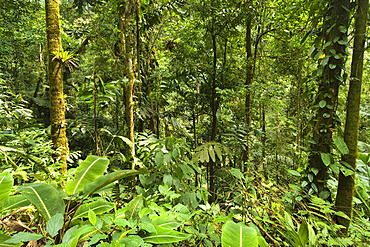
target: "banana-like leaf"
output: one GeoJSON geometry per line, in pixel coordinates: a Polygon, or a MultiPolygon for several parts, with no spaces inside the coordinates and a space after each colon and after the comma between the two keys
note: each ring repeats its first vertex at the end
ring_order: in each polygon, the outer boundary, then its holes
{"type": "Polygon", "coordinates": [[[81,218],[86,217],[87,219],[89,210],[93,211],[96,215],[97,215],[110,211],[114,206],[114,204],[106,201],[98,200],[100,201],[95,201],[91,203],[83,204],[78,208],[74,216],[74,220],[75,219],[81,218]]]}
{"type": "Polygon", "coordinates": [[[85,196],[89,196],[91,195],[98,190],[116,181],[126,177],[133,176],[137,176],[135,175],[146,173],[146,170],[142,170],[141,169],[137,170],[124,170],[118,171],[108,174],[104,176],[101,176],[91,183],[86,185],[84,189],[84,194],[85,196]]]}
{"type": "Polygon", "coordinates": [[[47,221],[54,215],[58,213],[64,214],[65,206],[62,198],[55,188],[48,184],[42,183],[35,183],[29,184],[23,186],[16,189],[33,204],[47,221]]]}
{"type": "Polygon", "coordinates": [[[232,221],[228,221],[222,228],[222,236],[221,238],[223,247],[258,247],[258,242],[257,231],[254,229],[250,227],[245,226],[243,223],[235,223],[232,221]]]}
{"type": "Polygon", "coordinates": [[[103,174],[107,167],[109,163],[109,160],[105,158],[92,155],[86,158],[79,166],[76,172],[75,180],[69,181],[66,185],[65,189],[66,189],[67,194],[71,195],[79,192],[83,190],[86,184],[94,182],[95,180],[103,174]]]}
{"type": "Polygon", "coordinates": [[[0,212],[7,211],[17,208],[25,207],[30,205],[30,203],[24,196],[20,195],[14,195],[9,197],[5,200],[1,201],[0,206],[0,212]]]}
{"type": "Polygon", "coordinates": [[[144,242],[155,244],[161,244],[172,243],[181,241],[185,240],[192,235],[184,233],[183,233],[170,229],[158,226],[154,226],[157,232],[158,233],[150,233],[143,237],[144,242]]]}
{"type": "Polygon", "coordinates": [[[11,175],[8,171],[4,171],[4,172],[0,174],[0,201],[3,199],[7,198],[13,186],[14,181],[12,176],[11,175]]]}

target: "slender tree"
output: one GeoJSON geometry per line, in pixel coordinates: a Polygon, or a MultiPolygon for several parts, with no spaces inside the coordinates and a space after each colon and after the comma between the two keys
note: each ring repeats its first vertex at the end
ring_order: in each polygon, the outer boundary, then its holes
{"type": "MultiPolygon", "coordinates": [[[[367,16],[369,5],[369,0],[358,0],[358,6],[355,19],[355,34],[351,67],[351,71],[350,82],[347,100],[346,122],[345,124],[344,139],[350,153],[342,155],[342,161],[347,163],[352,167],[355,172],[356,168],[356,164],[358,140],[359,116],[359,109],[361,96],[361,92],[363,68],[364,49],[365,45],[367,21],[367,16]]],[[[338,211],[343,211],[350,219],[352,216],[352,206],[353,194],[355,182],[354,183],[355,174],[346,176],[340,171],[339,178],[338,191],[336,197],[335,206],[338,211]]],[[[347,235],[350,222],[350,220],[338,216],[336,219],[337,222],[345,227],[342,231],[343,235],[347,235]]]]}
{"type": "Polygon", "coordinates": [[[66,159],[69,151],[68,146],[68,140],[66,136],[65,107],[65,99],[63,91],[63,81],[62,70],[63,64],[58,54],[62,48],[59,14],[59,0],[45,0],[46,20],[46,24],[48,52],[48,78],[50,86],[49,92],[50,98],[50,108],[51,134],[56,156],[63,165],[61,171],[64,174],[67,170],[66,159]]]}
{"type": "MultiPolygon", "coordinates": [[[[133,91],[136,78],[135,73],[135,69],[137,61],[135,41],[136,41],[136,36],[135,32],[137,32],[136,28],[137,26],[132,23],[136,20],[135,15],[137,15],[140,2],[137,0],[130,0],[125,2],[124,7],[119,10],[119,28],[121,32],[121,51],[123,52],[124,60],[124,69],[128,80],[125,86],[126,106],[126,118],[128,129],[128,136],[131,142],[130,151],[130,155],[133,156],[135,155],[134,124],[134,110],[133,91]],[[131,28],[136,31],[132,32],[131,28]]],[[[135,164],[133,162],[132,169],[135,169],[135,164]]]]}

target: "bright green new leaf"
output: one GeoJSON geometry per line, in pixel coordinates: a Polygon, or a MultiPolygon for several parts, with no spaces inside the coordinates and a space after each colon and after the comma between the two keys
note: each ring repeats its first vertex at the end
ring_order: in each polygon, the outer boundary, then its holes
{"type": "Polygon", "coordinates": [[[63,214],[65,209],[65,205],[62,198],[55,188],[48,184],[42,183],[35,183],[31,184],[28,184],[17,189],[21,194],[25,197],[37,208],[44,218],[44,219],[48,220],[54,215],[58,213],[63,214]]]}
{"type": "Polygon", "coordinates": [[[70,181],[66,184],[66,192],[70,195],[77,193],[83,190],[86,184],[94,182],[95,180],[103,174],[107,167],[109,163],[108,159],[92,155],[86,158],[79,166],[76,172],[76,175],[74,180],[70,181]]]}
{"type": "Polygon", "coordinates": [[[183,233],[170,229],[159,226],[155,226],[157,233],[149,233],[143,237],[143,240],[148,243],[157,244],[161,244],[172,243],[181,241],[185,240],[192,235],[184,233],[183,233]]]}
{"type": "Polygon", "coordinates": [[[89,209],[88,213],[88,217],[89,221],[92,225],[95,225],[97,221],[96,215],[94,211],[90,209],[89,209]]]}
{"type": "Polygon", "coordinates": [[[4,171],[4,172],[0,174],[0,201],[3,199],[7,198],[13,186],[14,181],[12,176],[8,171],[4,171]]]}
{"type": "Polygon", "coordinates": [[[222,228],[222,235],[221,239],[223,247],[258,247],[258,242],[257,231],[254,229],[250,227],[245,226],[243,223],[235,223],[232,221],[228,221],[222,228]]]}
{"type": "Polygon", "coordinates": [[[51,237],[55,237],[58,233],[59,230],[62,229],[64,222],[64,218],[62,214],[60,213],[53,215],[48,221],[46,225],[46,230],[49,234],[51,237]]]}

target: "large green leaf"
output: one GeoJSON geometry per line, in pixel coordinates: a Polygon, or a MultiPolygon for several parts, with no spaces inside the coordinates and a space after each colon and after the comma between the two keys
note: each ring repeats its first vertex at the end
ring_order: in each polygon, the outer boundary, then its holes
{"type": "Polygon", "coordinates": [[[13,178],[9,172],[8,171],[4,171],[4,172],[0,174],[0,201],[3,199],[7,198],[13,186],[13,182],[14,182],[13,178]]]}
{"type": "Polygon", "coordinates": [[[0,234],[0,247],[18,247],[24,245],[21,243],[14,244],[8,243],[3,243],[7,240],[11,238],[11,236],[3,234],[0,234]]]}
{"type": "Polygon", "coordinates": [[[91,183],[86,185],[84,189],[84,196],[88,196],[92,194],[96,191],[116,181],[126,177],[133,176],[137,176],[135,175],[146,173],[146,171],[144,170],[138,169],[140,170],[123,170],[114,172],[107,175],[98,177],[95,181],[91,183]]]}
{"type": "Polygon", "coordinates": [[[14,235],[9,239],[3,242],[5,243],[16,244],[22,242],[28,242],[32,240],[38,240],[42,238],[44,236],[34,233],[24,232],[20,232],[14,235]]]}
{"type": "Polygon", "coordinates": [[[344,154],[349,154],[349,150],[343,138],[339,136],[333,136],[333,141],[335,145],[340,152],[341,154],[346,155],[344,154]]]}
{"type": "Polygon", "coordinates": [[[86,158],[79,166],[76,172],[75,180],[69,181],[66,185],[66,192],[70,195],[77,193],[83,190],[86,184],[94,182],[95,180],[103,174],[107,167],[109,163],[109,160],[105,158],[92,155],[86,158]]]}
{"type": "Polygon", "coordinates": [[[17,208],[24,207],[30,205],[30,202],[22,195],[13,195],[4,200],[0,202],[0,212],[5,211],[6,211],[17,208]]]}
{"type": "Polygon", "coordinates": [[[157,233],[150,233],[144,236],[143,238],[145,242],[155,244],[161,244],[172,243],[181,241],[186,240],[189,236],[190,238],[190,234],[183,233],[170,229],[158,226],[155,226],[157,233]]]}
{"type": "Polygon", "coordinates": [[[39,211],[46,220],[48,220],[54,215],[58,213],[64,213],[65,207],[63,200],[60,195],[55,188],[48,184],[42,183],[35,183],[33,184],[29,184],[18,188],[17,190],[20,191],[22,195],[28,199],[39,211]]]}
{"type": "Polygon", "coordinates": [[[159,226],[165,228],[171,229],[175,229],[179,227],[182,223],[183,222],[179,221],[167,216],[158,216],[152,219],[153,226],[154,225],[159,226]]]}
{"type": "Polygon", "coordinates": [[[58,233],[59,230],[62,229],[64,222],[64,218],[62,214],[60,213],[53,215],[49,220],[46,225],[46,230],[50,235],[51,237],[55,237],[58,233]]]}
{"type": "Polygon", "coordinates": [[[223,247],[258,247],[258,243],[257,232],[256,230],[250,227],[245,226],[243,223],[234,223],[233,221],[229,221],[223,226],[222,231],[222,236],[221,238],[223,247]]]}
{"type": "Polygon", "coordinates": [[[106,201],[100,200],[99,201],[95,201],[91,203],[83,204],[78,208],[74,216],[74,220],[75,219],[86,217],[87,219],[89,210],[91,210],[97,215],[102,214],[111,210],[114,206],[114,204],[106,201]]]}

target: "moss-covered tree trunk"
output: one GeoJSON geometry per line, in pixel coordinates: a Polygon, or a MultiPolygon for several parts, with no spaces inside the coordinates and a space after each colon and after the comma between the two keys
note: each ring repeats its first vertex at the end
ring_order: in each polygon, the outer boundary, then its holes
{"type": "MultiPolygon", "coordinates": [[[[137,32],[136,27],[134,23],[135,19],[135,15],[139,6],[139,0],[127,0],[124,5],[124,10],[119,10],[119,26],[121,33],[121,40],[122,50],[124,58],[124,63],[125,73],[128,80],[126,84],[125,90],[126,102],[126,118],[128,129],[128,137],[132,143],[130,147],[130,155],[133,156],[135,155],[134,120],[134,110],[133,91],[136,78],[135,76],[136,58],[136,50],[135,41],[136,39],[135,32],[137,32]],[[135,29],[134,33],[131,29],[135,29]]],[[[132,169],[136,168],[133,161],[132,169]]]]}
{"type": "Polygon", "coordinates": [[[342,74],[344,66],[346,54],[346,44],[343,42],[347,40],[347,32],[349,16],[349,0],[330,0],[329,13],[325,18],[322,32],[325,38],[325,43],[327,46],[324,50],[325,57],[322,60],[319,70],[323,70],[318,92],[316,103],[318,108],[313,136],[313,143],[311,146],[311,153],[309,157],[309,164],[312,172],[315,174],[311,188],[316,189],[319,195],[328,196],[329,191],[326,187],[326,182],[328,178],[328,169],[321,159],[321,153],[331,153],[332,134],[336,124],[336,112],[338,97],[339,86],[343,83],[342,74]],[[324,190],[327,193],[323,194],[324,190]]]}
{"type": "Polygon", "coordinates": [[[65,98],[63,92],[62,62],[58,58],[53,59],[58,52],[62,49],[60,30],[59,9],[59,0],[45,0],[46,22],[48,53],[48,78],[50,86],[49,92],[50,98],[50,108],[51,134],[56,156],[63,165],[61,171],[63,173],[67,172],[66,158],[69,151],[68,148],[68,140],[66,136],[65,107],[65,98]]]}
{"type": "MultiPolygon", "coordinates": [[[[359,116],[359,110],[361,94],[364,50],[366,35],[367,15],[369,4],[369,0],[359,0],[355,20],[355,34],[353,52],[351,67],[351,72],[350,83],[347,100],[346,122],[345,125],[344,138],[350,153],[342,156],[342,161],[347,162],[356,171],[356,164],[358,140],[359,116]]],[[[346,176],[340,171],[339,178],[338,190],[334,207],[339,211],[343,211],[350,219],[352,216],[352,202],[355,183],[354,181],[355,175],[346,176]]],[[[342,231],[343,235],[347,235],[350,222],[350,220],[341,217],[337,217],[335,221],[345,227],[342,231]]]]}

